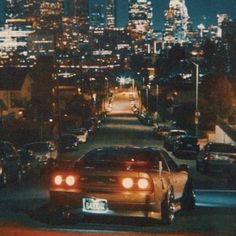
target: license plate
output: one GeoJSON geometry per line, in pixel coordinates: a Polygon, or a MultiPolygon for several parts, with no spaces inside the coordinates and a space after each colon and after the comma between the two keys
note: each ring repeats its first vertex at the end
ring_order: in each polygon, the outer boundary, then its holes
{"type": "Polygon", "coordinates": [[[83,198],[83,210],[87,211],[104,212],[108,210],[107,201],[106,199],[99,199],[87,198],[83,198]]]}

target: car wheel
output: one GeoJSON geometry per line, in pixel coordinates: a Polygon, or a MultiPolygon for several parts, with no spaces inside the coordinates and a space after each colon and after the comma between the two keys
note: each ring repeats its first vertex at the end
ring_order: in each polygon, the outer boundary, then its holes
{"type": "Polygon", "coordinates": [[[183,195],[181,204],[182,208],[182,209],[187,210],[193,210],[195,207],[195,195],[193,189],[193,184],[191,180],[188,180],[185,186],[184,192],[183,195]]]}
{"type": "Polygon", "coordinates": [[[166,197],[162,203],[162,207],[161,212],[162,210],[162,223],[165,224],[171,224],[172,220],[173,222],[174,216],[174,197],[173,190],[171,189],[169,190],[168,191],[166,197]]]}

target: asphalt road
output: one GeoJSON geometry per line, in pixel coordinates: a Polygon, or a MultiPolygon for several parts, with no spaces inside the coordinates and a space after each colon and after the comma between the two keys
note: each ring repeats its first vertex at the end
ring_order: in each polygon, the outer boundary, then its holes
{"type": "MultiPolygon", "coordinates": [[[[27,180],[19,185],[13,183],[5,188],[0,189],[0,236],[49,235],[123,235],[230,235],[235,235],[236,225],[235,226],[236,212],[236,191],[228,186],[226,180],[221,176],[208,176],[197,173],[195,169],[195,162],[191,160],[175,160],[179,163],[187,163],[194,180],[197,200],[196,209],[190,212],[181,212],[177,213],[172,225],[166,226],[158,224],[154,221],[134,218],[104,217],[93,217],[85,218],[80,221],[71,222],[67,224],[64,222],[50,222],[48,216],[49,208],[48,187],[46,181],[41,181],[38,174],[33,175],[27,180]]],[[[81,145],[78,152],[68,153],[61,153],[59,158],[76,159],[92,148],[116,144],[123,145],[152,146],[162,146],[162,142],[153,138],[152,133],[152,127],[141,125],[135,116],[129,116],[127,112],[125,116],[117,116],[123,110],[119,110],[119,103],[114,102],[113,107],[115,110],[116,116],[109,117],[95,135],[89,139],[88,143],[81,145]]],[[[129,109],[128,105],[123,102],[121,107],[129,109]]],[[[117,95],[118,96],[129,96],[122,93],[117,95]]]]}

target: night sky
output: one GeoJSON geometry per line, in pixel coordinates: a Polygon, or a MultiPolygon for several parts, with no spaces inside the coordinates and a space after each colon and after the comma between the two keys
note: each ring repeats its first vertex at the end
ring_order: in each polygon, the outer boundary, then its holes
{"type": "MultiPolygon", "coordinates": [[[[195,28],[198,24],[202,23],[206,25],[212,24],[216,24],[216,15],[224,13],[230,14],[231,18],[236,19],[236,0],[185,0],[188,9],[189,15],[195,28]]],[[[153,8],[154,16],[154,29],[163,29],[164,23],[164,10],[166,10],[169,4],[169,0],[151,0],[153,8]]],[[[117,0],[118,8],[117,21],[118,27],[122,27],[126,24],[128,17],[128,0],[117,0]]]]}

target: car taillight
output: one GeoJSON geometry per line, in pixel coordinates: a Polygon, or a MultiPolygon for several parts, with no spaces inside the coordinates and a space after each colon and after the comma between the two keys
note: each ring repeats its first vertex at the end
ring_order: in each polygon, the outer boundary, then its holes
{"type": "Polygon", "coordinates": [[[132,178],[124,178],[122,181],[122,186],[127,189],[129,189],[133,187],[134,183],[132,178]]]}
{"type": "Polygon", "coordinates": [[[149,186],[149,181],[147,179],[141,178],[143,179],[139,179],[138,182],[138,187],[141,189],[147,189],[149,186]]]}
{"type": "Polygon", "coordinates": [[[60,175],[56,175],[54,178],[54,183],[57,185],[61,185],[63,181],[62,176],[60,175]]]}
{"type": "Polygon", "coordinates": [[[147,190],[152,188],[151,184],[149,180],[145,178],[131,178],[127,177],[122,180],[122,185],[125,189],[129,189],[133,188],[131,189],[147,190]]]}
{"type": "Polygon", "coordinates": [[[66,184],[69,186],[73,186],[75,183],[75,177],[70,175],[71,176],[67,176],[65,180],[66,184]]]}
{"type": "Polygon", "coordinates": [[[53,184],[54,184],[58,186],[63,185],[63,186],[67,186],[71,187],[71,186],[75,185],[76,181],[76,177],[72,175],[62,175],[58,174],[60,175],[55,175],[53,178],[53,184]]]}

